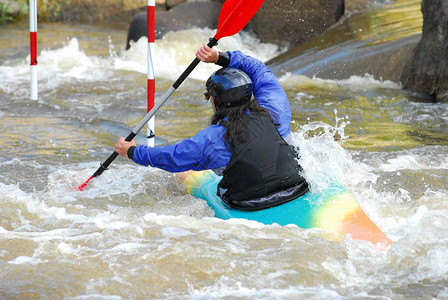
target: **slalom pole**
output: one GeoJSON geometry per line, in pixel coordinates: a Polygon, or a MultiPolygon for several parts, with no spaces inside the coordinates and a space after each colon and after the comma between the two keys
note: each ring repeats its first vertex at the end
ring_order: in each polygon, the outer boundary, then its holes
{"type": "Polygon", "coordinates": [[[30,69],[31,67],[30,78],[31,100],[38,100],[37,73],[37,0],[29,0],[29,8],[30,30],[30,69]]]}
{"type": "MultiPolygon", "coordinates": [[[[148,36],[148,40],[147,71],[148,75],[147,80],[147,113],[149,113],[154,106],[155,92],[155,77],[154,72],[153,61],[152,57],[154,53],[155,37],[155,0],[148,0],[147,18],[148,36]]],[[[147,145],[154,148],[155,142],[155,115],[148,121],[147,132],[147,145]]]]}

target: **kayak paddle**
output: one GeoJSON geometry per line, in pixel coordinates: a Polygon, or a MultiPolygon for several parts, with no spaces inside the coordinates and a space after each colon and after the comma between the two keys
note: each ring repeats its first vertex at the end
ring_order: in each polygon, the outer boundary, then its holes
{"type": "MultiPolygon", "coordinates": [[[[207,45],[211,48],[217,44],[218,40],[224,37],[233,35],[239,32],[249,21],[255,14],[264,2],[264,0],[226,0],[222,7],[220,12],[217,31],[214,37],[210,39],[207,45]]],[[[195,58],[193,61],[174,83],[165,93],[155,105],[137,125],[125,139],[125,141],[131,141],[160,108],[183,82],[200,62],[199,58],[195,58]]],[[[88,180],[78,187],[78,191],[82,191],[93,178],[101,175],[119,154],[115,150],[100,166],[92,176],[88,180]]]]}

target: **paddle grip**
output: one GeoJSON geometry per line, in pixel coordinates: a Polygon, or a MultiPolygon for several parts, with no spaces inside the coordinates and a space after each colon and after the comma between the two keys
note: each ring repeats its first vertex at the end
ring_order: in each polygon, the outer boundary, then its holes
{"type": "MultiPolygon", "coordinates": [[[[195,58],[192,62],[187,68],[175,82],[172,86],[175,89],[177,89],[190,74],[199,63],[201,61],[197,58],[195,58]]],[[[217,45],[218,40],[217,40],[213,37],[214,38],[210,38],[209,42],[207,45],[211,48],[216,45],[217,45]]]]}
{"type": "MultiPolygon", "coordinates": [[[[93,175],[92,177],[96,177],[101,175],[104,171],[108,169],[109,165],[117,158],[119,154],[115,151],[106,159],[106,161],[105,162],[100,164],[100,166],[93,175]]],[[[136,135],[136,133],[132,132],[125,138],[125,141],[129,142],[133,140],[133,139],[136,135]]]]}

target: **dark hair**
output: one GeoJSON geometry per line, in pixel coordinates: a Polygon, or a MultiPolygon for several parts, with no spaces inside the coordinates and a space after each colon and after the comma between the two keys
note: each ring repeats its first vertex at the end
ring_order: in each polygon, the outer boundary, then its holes
{"type": "Polygon", "coordinates": [[[226,117],[227,117],[227,121],[223,125],[226,129],[226,133],[225,137],[226,143],[226,148],[230,151],[235,148],[236,141],[245,142],[249,138],[248,127],[248,121],[251,115],[264,115],[276,119],[276,116],[272,116],[266,108],[260,107],[255,99],[235,107],[220,107],[221,102],[219,98],[214,98],[214,103],[217,110],[211,119],[211,124],[218,124],[219,121],[226,117]]]}

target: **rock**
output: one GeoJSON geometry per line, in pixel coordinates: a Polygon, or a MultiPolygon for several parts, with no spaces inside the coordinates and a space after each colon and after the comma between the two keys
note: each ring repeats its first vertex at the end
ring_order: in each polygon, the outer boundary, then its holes
{"type": "Polygon", "coordinates": [[[424,21],[421,41],[414,50],[413,57],[407,64],[403,72],[401,80],[404,88],[420,93],[429,95],[436,101],[448,102],[448,21],[448,2],[445,0],[422,0],[422,10],[424,21]]]}
{"type": "Polygon", "coordinates": [[[168,11],[161,11],[156,14],[156,38],[161,38],[167,31],[174,31],[196,27],[202,28],[206,27],[211,28],[216,28],[218,23],[219,14],[221,6],[218,2],[204,2],[186,2],[178,4],[172,9],[168,11]]]}
{"type": "Polygon", "coordinates": [[[297,45],[321,33],[338,21],[344,13],[344,0],[314,0],[310,1],[296,0],[266,0],[263,5],[251,21],[251,27],[261,40],[264,42],[279,44],[286,42],[293,46],[297,45]]]}
{"type": "MultiPolygon", "coordinates": [[[[262,42],[274,43],[278,45],[288,44],[293,47],[319,34],[339,20],[344,12],[344,0],[290,0],[286,1],[272,0],[267,0],[245,29],[253,31],[259,37],[262,42]]],[[[156,11],[156,39],[163,37],[166,32],[195,27],[201,27],[216,28],[223,0],[190,0],[179,4],[169,11],[156,11]]],[[[136,29],[140,27],[146,27],[146,17],[142,15],[136,16],[132,20],[128,35],[127,48],[130,40],[135,40],[148,33],[145,28],[136,29]]]]}
{"type": "MultiPolygon", "coordinates": [[[[160,39],[168,32],[197,27],[202,28],[216,28],[218,23],[219,14],[221,6],[220,2],[210,1],[197,1],[193,2],[185,2],[177,5],[169,11],[156,11],[156,39],[160,39]]],[[[143,36],[147,36],[147,14],[143,12],[135,15],[130,24],[126,45],[126,49],[129,49],[129,45],[130,41],[138,41],[139,38],[143,36]]]]}
{"type": "Polygon", "coordinates": [[[166,6],[167,10],[171,9],[172,8],[179,4],[188,1],[186,0],[166,0],[166,6]]]}
{"type": "Polygon", "coordinates": [[[140,38],[144,36],[148,37],[147,17],[147,13],[145,12],[140,12],[135,15],[132,19],[128,30],[126,45],[126,49],[127,51],[130,47],[130,41],[132,41],[137,42],[140,38]]]}
{"type": "Polygon", "coordinates": [[[311,78],[315,76],[319,78],[338,80],[346,79],[354,75],[362,77],[368,74],[380,80],[388,80],[399,83],[405,65],[412,55],[412,48],[416,46],[419,41],[420,37],[417,35],[404,38],[366,47],[361,46],[345,48],[343,43],[333,47],[321,48],[315,39],[298,46],[274,58],[266,63],[273,72],[279,76],[289,73],[304,75],[311,78]],[[322,49],[319,51],[314,51],[311,49],[322,49]]]}

